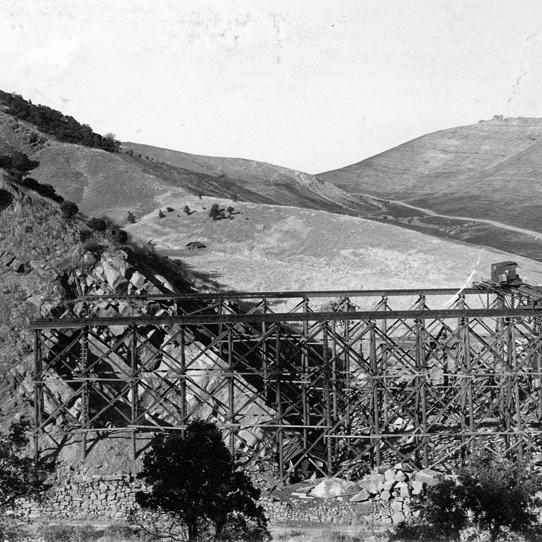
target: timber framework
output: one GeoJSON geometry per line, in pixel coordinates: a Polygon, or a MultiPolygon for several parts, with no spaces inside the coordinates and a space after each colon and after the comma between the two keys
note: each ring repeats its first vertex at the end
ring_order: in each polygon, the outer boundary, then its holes
{"type": "Polygon", "coordinates": [[[34,321],[35,345],[34,394],[36,455],[44,448],[77,438],[85,456],[91,435],[105,438],[115,433],[131,439],[134,459],[141,451],[141,436],[156,431],[183,431],[191,418],[199,417],[217,422],[238,462],[248,464],[264,457],[276,459],[281,478],[314,472],[339,475],[360,466],[402,461],[417,467],[442,467],[463,462],[471,450],[483,447],[523,458],[542,450],[542,309],[538,308],[539,288],[509,288],[484,285],[466,289],[440,289],[186,294],[174,296],[89,296],[67,301],[54,319],[34,321]]]}

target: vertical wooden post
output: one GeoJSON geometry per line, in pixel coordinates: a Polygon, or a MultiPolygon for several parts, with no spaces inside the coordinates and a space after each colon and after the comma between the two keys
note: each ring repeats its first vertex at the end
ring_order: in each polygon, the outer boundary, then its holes
{"type": "Polygon", "coordinates": [[[235,456],[235,430],[234,426],[235,422],[235,407],[234,394],[235,382],[234,378],[233,345],[231,323],[228,324],[227,345],[228,376],[228,420],[230,425],[229,432],[229,438],[230,452],[234,458],[235,456]]]}
{"type": "Polygon", "coordinates": [[[338,413],[339,405],[339,395],[337,358],[336,329],[336,321],[332,321],[331,324],[332,331],[331,352],[332,357],[331,362],[331,386],[332,412],[333,420],[337,420],[339,412],[338,413]]]}
{"type": "MultiPolygon", "coordinates": [[[[180,369],[180,387],[181,405],[180,404],[181,411],[181,425],[187,425],[187,378],[186,374],[187,370],[186,365],[186,336],[185,325],[180,325],[180,355],[179,359],[180,369]]],[[[183,436],[186,434],[185,429],[181,429],[181,435],[183,436]]]]}
{"type": "Polygon", "coordinates": [[[537,373],[536,380],[538,383],[538,415],[541,420],[542,418],[542,317],[536,317],[535,322],[535,328],[537,337],[536,340],[537,347],[536,348],[536,369],[537,373]]]}
{"type": "Polygon", "coordinates": [[[279,463],[279,471],[281,480],[284,480],[285,472],[283,442],[283,432],[282,428],[283,422],[283,415],[282,392],[281,386],[282,374],[281,349],[281,343],[280,326],[278,323],[276,327],[275,346],[275,352],[276,356],[275,363],[276,387],[276,404],[278,421],[277,426],[276,440],[278,449],[279,463]]]}
{"type": "MultiPolygon", "coordinates": [[[[347,434],[351,434],[351,391],[351,352],[352,346],[350,343],[351,338],[350,331],[350,320],[344,320],[344,337],[347,347],[345,348],[344,365],[344,387],[343,396],[344,400],[342,406],[344,410],[345,430],[347,434]]],[[[346,445],[349,456],[352,448],[352,439],[348,438],[346,441],[346,445]]],[[[347,298],[346,310],[350,311],[350,300],[347,298]]]]}
{"type": "Polygon", "coordinates": [[[415,381],[416,382],[417,400],[418,406],[416,414],[416,429],[421,431],[424,435],[421,439],[423,454],[423,464],[426,469],[429,465],[428,448],[427,425],[426,387],[426,370],[424,340],[424,319],[415,319],[416,341],[415,355],[416,365],[416,371],[417,373],[415,381]]]}
{"type": "Polygon", "coordinates": [[[473,434],[475,430],[474,411],[473,377],[472,364],[472,358],[470,352],[470,321],[468,317],[464,319],[464,343],[465,355],[464,364],[465,362],[467,376],[466,381],[468,414],[470,438],[468,440],[469,445],[467,450],[470,452],[474,443],[474,439],[473,434]]]}
{"type": "Polygon", "coordinates": [[[39,461],[39,439],[42,428],[42,419],[43,413],[42,404],[43,400],[42,379],[43,378],[42,371],[41,331],[37,328],[34,332],[34,435],[33,439],[34,443],[34,455],[36,462],[39,461]]]}
{"type": "Polygon", "coordinates": [[[372,423],[370,429],[372,436],[371,441],[375,466],[378,467],[381,465],[381,450],[380,427],[380,415],[379,380],[377,356],[376,335],[376,323],[371,320],[369,334],[369,350],[371,374],[372,400],[372,406],[370,420],[372,423]]]}
{"type": "MultiPolygon", "coordinates": [[[[262,321],[262,332],[263,348],[261,364],[262,365],[262,369],[263,387],[265,400],[268,401],[269,399],[269,376],[268,372],[269,360],[268,346],[267,329],[267,323],[264,321],[262,321]]],[[[266,314],[267,312],[267,301],[264,297],[263,302],[263,313],[266,314]]]]}
{"type": "Polygon", "coordinates": [[[88,362],[88,335],[89,331],[88,327],[84,327],[81,331],[80,344],[81,372],[82,378],[81,403],[81,415],[82,437],[81,441],[82,449],[82,455],[83,461],[86,459],[88,447],[87,446],[87,439],[89,427],[89,385],[88,362]]]}
{"type": "Polygon", "coordinates": [[[321,322],[323,326],[322,335],[322,356],[323,360],[322,367],[323,381],[324,409],[325,423],[326,427],[324,437],[326,445],[326,468],[328,475],[332,475],[333,463],[333,456],[332,439],[328,437],[332,426],[332,400],[330,391],[331,377],[331,369],[328,350],[329,346],[328,341],[328,321],[321,322]]]}
{"type": "MultiPolygon", "coordinates": [[[[512,406],[513,390],[512,378],[513,364],[513,358],[515,350],[512,319],[508,316],[505,320],[506,332],[506,373],[504,410],[505,416],[505,440],[507,451],[507,455],[510,455],[509,452],[513,438],[511,434],[512,424],[512,414],[511,410],[512,406]]],[[[511,301],[513,304],[513,299],[511,301]]]]}
{"type": "MultiPolygon", "coordinates": [[[[307,426],[310,425],[310,411],[308,403],[309,369],[309,357],[308,352],[309,328],[308,321],[304,320],[302,324],[303,334],[301,356],[302,382],[302,416],[304,428],[302,433],[303,445],[305,449],[308,447],[308,431],[307,426]]],[[[304,297],[303,300],[303,313],[308,314],[308,298],[304,297]]]]}
{"type": "Polygon", "coordinates": [[[137,456],[137,451],[136,428],[138,417],[138,386],[139,372],[137,358],[137,326],[133,325],[131,329],[130,352],[130,381],[131,403],[131,423],[133,427],[131,432],[132,452],[132,467],[135,473],[135,463],[137,456]]]}

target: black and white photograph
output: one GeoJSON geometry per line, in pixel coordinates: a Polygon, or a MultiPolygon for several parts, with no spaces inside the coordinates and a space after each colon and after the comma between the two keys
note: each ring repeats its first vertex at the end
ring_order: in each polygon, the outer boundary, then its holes
{"type": "Polygon", "coordinates": [[[525,0],[0,0],[0,542],[534,542],[542,540],[542,2],[525,0]]]}

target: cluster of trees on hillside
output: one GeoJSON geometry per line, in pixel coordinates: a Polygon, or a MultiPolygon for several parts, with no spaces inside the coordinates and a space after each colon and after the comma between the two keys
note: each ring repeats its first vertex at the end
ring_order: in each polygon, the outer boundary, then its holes
{"type": "Polygon", "coordinates": [[[0,102],[4,107],[7,113],[19,119],[33,124],[41,131],[63,142],[73,143],[95,148],[99,148],[111,152],[118,152],[120,144],[111,133],[103,137],[96,133],[87,125],[81,124],[72,117],[65,115],[58,111],[43,105],[36,105],[17,94],[0,91],[0,102]]]}

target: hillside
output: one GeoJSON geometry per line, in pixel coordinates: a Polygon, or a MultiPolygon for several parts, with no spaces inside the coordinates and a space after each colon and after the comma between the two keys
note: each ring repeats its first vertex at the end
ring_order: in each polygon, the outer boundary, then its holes
{"type": "Polygon", "coordinates": [[[542,264],[495,250],[446,240],[375,221],[312,210],[239,202],[231,219],[213,220],[207,215],[211,205],[218,202],[223,208],[232,202],[210,198],[197,199],[193,197],[187,201],[192,214],[187,215],[179,211],[185,200],[169,201],[174,210],[161,218],[154,212],[126,228],[134,237],[153,240],[159,252],[182,260],[194,270],[205,270],[226,288],[247,291],[403,288],[426,287],[461,287],[483,277],[489,277],[490,262],[514,258],[522,266],[521,273],[527,282],[538,283],[542,280],[542,264]],[[190,250],[187,243],[200,242],[205,248],[190,250]]]}
{"type": "Polygon", "coordinates": [[[83,212],[95,216],[104,214],[122,222],[129,210],[137,216],[143,215],[158,207],[157,198],[169,192],[174,199],[192,194],[280,205],[295,205],[308,208],[323,209],[342,214],[364,215],[378,209],[374,204],[363,202],[330,184],[306,174],[267,164],[253,163],[255,169],[261,168],[263,173],[248,183],[245,178],[205,171],[199,166],[189,163],[181,165],[159,161],[148,152],[144,154],[125,148],[125,152],[110,152],[80,144],[63,142],[37,129],[35,125],[0,111],[0,143],[27,154],[33,159],[39,161],[40,166],[31,173],[41,183],[51,184],[61,196],[77,203],[83,212]]]}
{"type": "Polygon", "coordinates": [[[330,183],[326,183],[310,174],[271,164],[247,159],[217,157],[197,155],[135,143],[122,143],[122,148],[144,155],[165,164],[202,174],[211,175],[223,186],[231,186],[231,190],[247,189],[265,199],[243,198],[244,200],[271,204],[290,205],[305,208],[312,208],[345,214],[360,215],[379,211],[373,202],[351,196],[330,183]]]}
{"type": "MultiPolygon", "coordinates": [[[[67,311],[70,316],[87,314],[85,305],[67,305],[68,301],[79,295],[101,295],[127,293],[142,295],[215,290],[215,284],[204,276],[189,271],[183,264],[149,252],[133,244],[125,245],[115,242],[108,233],[89,229],[86,217],[80,214],[68,220],[62,215],[57,204],[22,186],[0,170],[0,310],[0,428],[22,415],[33,417],[34,337],[28,323],[37,318],[61,317],[67,311]]],[[[68,356],[64,362],[50,363],[44,377],[50,390],[44,399],[45,413],[55,412],[59,400],[76,401],[77,382],[61,382],[56,373],[68,378],[72,370],[75,376],[76,362],[68,356]]],[[[87,463],[87,468],[101,467],[106,470],[130,469],[128,444],[98,441],[87,463]]],[[[97,316],[138,315],[136,310],[118,302],[109,300],[94,305],[97,316]]],[[[80,459],[78,447],[67,446],[62,451],[61,460],[73,465],[80,459]]],[[[94,352],[105,351],[116,337],[102,335],[99,341],[97,336],[92,339],[94,352]]],[[[55,416],[59,428],[52,427],[49,434],[60,431],[63,424],[74,423],[70,413],[62,411],[55,416]]],[[[61,345],[63,340],[71,341],[71,330],[52,334],[61,345]]],[[[141,345],[139,355],[144,360],[146,347],[141,345]]],[[[102,360],[106,364],[112,361],[106,357],[102,360]]],[[[115,357],[116,363],[122,363],[121,358],[115,357]]]]}
{"type": "Polygon", "coordinates": [[[445,215],[490,219],[527,229],[542,232],[542,208],[539,202],[542,198],[542,119],[528,118],[496,118],[489,121],[482,121],[477,124],[444,130],[425,135],[355,164],[317,175],[322,179],[332,183],[352,194],[368,194],[388,200],[396,200],[432,210],[445,215]]]}

